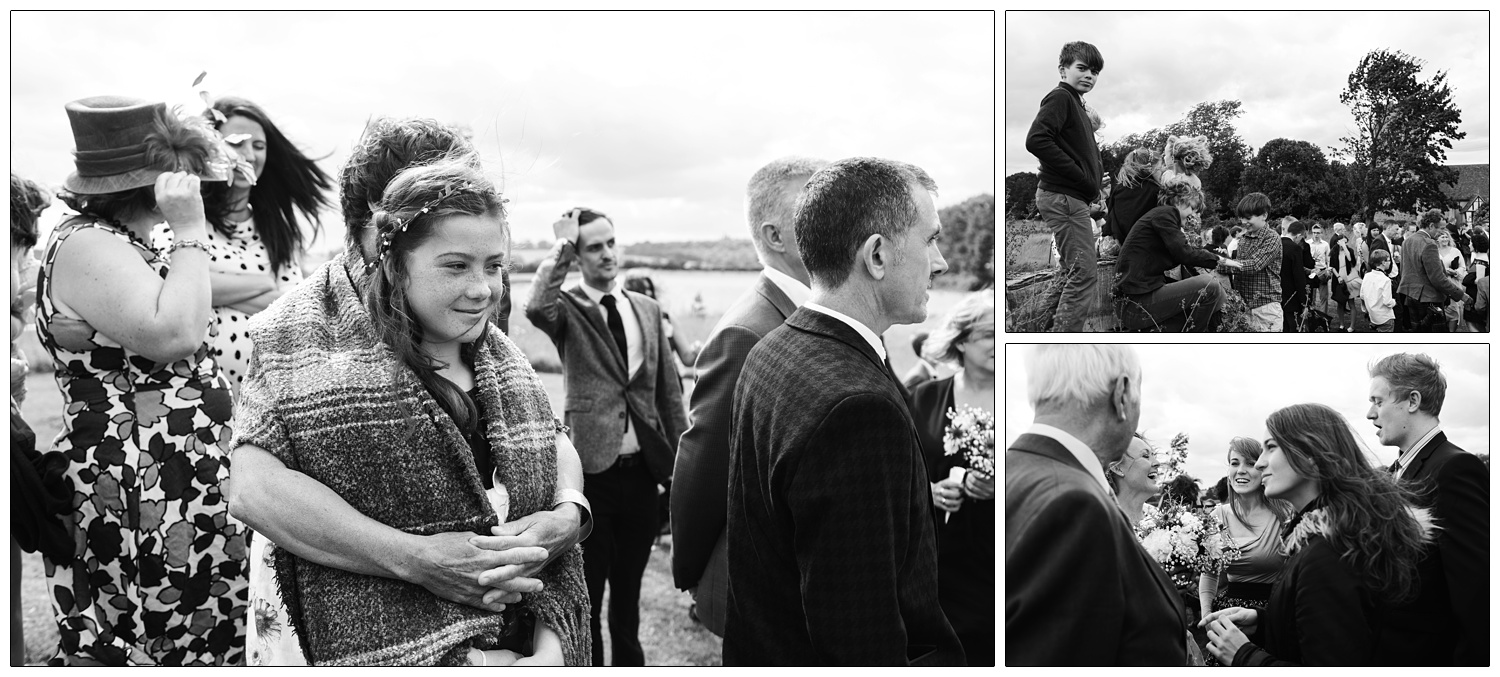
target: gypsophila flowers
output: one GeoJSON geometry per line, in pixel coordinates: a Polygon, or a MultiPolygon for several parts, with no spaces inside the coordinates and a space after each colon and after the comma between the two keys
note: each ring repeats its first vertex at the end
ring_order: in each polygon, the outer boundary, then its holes
{"type": "Polygon", "coordinates": [[[995,478],[995,415],[989,412],[965,404],[962,411],[948,410],[949,424],[945,430],[943,440],[945,455],[961,454],[962,458],[969,469],[987,479],[995,478]]]}

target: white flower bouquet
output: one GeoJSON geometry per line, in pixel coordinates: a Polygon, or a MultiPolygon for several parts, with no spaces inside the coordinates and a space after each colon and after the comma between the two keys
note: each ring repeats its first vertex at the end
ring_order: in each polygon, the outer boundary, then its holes
{"type": "Polygon", "coordinates": [[[965,404],[961,411],[948,410],[949,424],[945,430],[943,442],[945,455],[960,455],[967,467],[987,480],[995,478],[995,414],[965,404]]]}

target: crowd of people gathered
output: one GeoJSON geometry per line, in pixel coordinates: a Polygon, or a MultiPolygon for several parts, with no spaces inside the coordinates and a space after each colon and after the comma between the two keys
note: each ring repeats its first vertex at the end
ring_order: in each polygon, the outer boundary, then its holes
{"type": "Polygon", "coordinates": [[[1488,462],[1456,445],[1438,419],[1450,394],[1440,364],[1425,354],[1397,353],[1369,366],[1369,419],[1381,444],[1399,449],[1390,467],[1373,465],[1347,420],[1330,406],[1314,403],[1290,405],[1267,414],[1263,435],[1234,437],[1225,453],[1224,493],[1203,519],[1227,541],[1221,566],[1184,579],[1151,554],[1153,514],[1146,501],[1159,494],[1176,493],[1161,505],[1199,506],[1192,480],[1158,485],[1158,455],[1136,430],[1142,407],[1140,362],[1131,348],[1118,345],[1040,345],[1025,359],[1027,396],[1036,414],[1033,425],[1009,445],[1005,458],[1006,665],[1010,666],[1129,665],[1488,666],[1489,657],[1488,462]]]}
{"type": "Polygon", "coordinates": [[[67,103],[76,167],[56,194],[70,211],[47,235],[37,225],[54,192],[11,173],[11,336],[33,322],[46,355],[12,354],[12,664],[26,663],[19,595],[21,552],[40,552],[59,641],[51,665],[603,665],[606,624],[612,665],[644,665],[639,623],[642,576],[661,524],[659,492],[670,486],[674,581],[694,596],[696,620],[722,639],[725,665],[994,665],[994,439],[987,466],[946,449],[956,419],[995,421],[994,290],[969,294],[920,347],[929,368],[906,385],[893,373],[881,335],[892,325],[924,322],[932,280],[944,271],[932,178],[915,165],[875,158],[773,160],[747,183],[748,224],[763,270],[695,355],[695,387],[686,399],[677,360],[690,364],[648,277],[623,273],[614,220],[597,209],[572,208],[551,226],[557,241],[537,272],[523,314],[559,349],[565,400],[557,408],[524,352],[511,340],[510,209],[463,130],[425,118],[374,118],[335,177],[305,155],[255,102],[224,96],[200,114],[128,97],[100,96],[67,103]],[[28,360],[50,359],[62,398],[62,430],[54,440],[37,439],[21,414],[28,360]],[[347,234],[341,255],[304,269],[304,250],[335,187],[347,234]]]}
{"type": "Polygon", "coordinates": [[[1425,211],[1412,222],[1390,221],[1382,225],[1356,214],[1345,222],[1283,215],[1275,231],[1269,223],[1278,209],[1263,192],[1245,194],[1234,208],[1236,221],[1204,229],[1201,214],[1206,204],[1199,174],[1213,164],[1206,137],[1169,136],[1163,149],[1139,147],[1127,153],[1115,178],[1104,174],[1096,135],[1103,126],[1102,116],[1083,99],[1096,86],[1104,61],[1097,48],[1083,41],[1065,44],[1059,59],[1060,84],[1046,95],[1027,135],[1026,148],[1040,160],[1036,205],[1053,236],[1059,271],[1042,298],[1046,330],[1081,331],[1087,318],[1100,310],[1113,313],[1126,331],[1206,332],[1220,330],[1230,289],[1241,298],[1249,316],[1242,330],[1265,332],[1488,332],[1489,307],[1489,228],[1448,220],[1440,210],[1425,211]],[[1098,260],[1117,256],[1112,281],[1099,281],[1098,260]],[[1098,285],[1109,285],[1114,307],[1097,309],[1098,285]]]}

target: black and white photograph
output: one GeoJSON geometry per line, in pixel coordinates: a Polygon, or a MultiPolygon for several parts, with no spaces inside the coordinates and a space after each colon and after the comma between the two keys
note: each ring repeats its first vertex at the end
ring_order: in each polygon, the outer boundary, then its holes
{"type": "Polygon", "coordinates": [[[1004,220],[1006,332],[1487,332],[1489,312],[1490,11],[1006,11],[1004,15],[1004,220]]]}
{"type": "Polygon", "coordinates": [[[1489,532],[1490,346],[1461,343],[1396,344],[1082,344],[1005,345],[1004,472],[1005,666],[1488,666],[1490,633],[1489,532]]]}
{"type": "Polygon", "coordinates": [[[995,522],[996,10],[903,12],[10,11],[11,455],[10,661],[12,666],[995,666],[995,522]]]}

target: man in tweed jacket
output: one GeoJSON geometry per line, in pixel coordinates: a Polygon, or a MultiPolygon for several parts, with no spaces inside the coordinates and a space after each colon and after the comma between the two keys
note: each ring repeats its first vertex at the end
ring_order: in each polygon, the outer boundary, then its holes
{"type": "Polygon", "coordinates": [[[618,257],[613,224],[604,214],[586,209],[574,209],[553,225],[557,243],[537,271],[524,315],[556,345],[564,368],[564,421],[569,427],[584,468],[584,494],[592,506],[593,531],[582,544],[591,605],[594,666],[604,665],[600,612],[606,581],[611,591],[610,621],[612,666],[643,666],[644,656],[638,637],[640,584],[658,528],[658,484],[670,481],[678,440],[687,426],[679,376],[664,335],[661,308],[651,297],[624,290],[618,279],[618,257]],[[580,264],[583,280],[565,290],[561,289],[573,260],[580,264]]]}
{"type": "Polygon", "coordinates": [[[692,591],[698,619],[714,634],[723,637],[727,598],[727,567],[725,529],[727,510],[729,435],[734,390],[748,353],[760,339],[780,324],[811,296],[806,267],[802,263],[793,232],[793,216],[798,195],[812,173],[827,165],[825,161],[794,157],[776,159],[754,173],[747,186],[747,214],[753,242],[764,269],[753,286],[742,295],[718,323],[697,357],[697,381],[691,397],[691,426],[680,441],[671,498],[672,568],[676,587],[692,591]]]}
{"type": "Polygon", "coordinates": [[[886,160],[855,157],[832,164],[810,177],[794,216],[796,239],[812,282],[813,298],[751,349],[736,387],[731,427],[727,545],[729,591],[723,661],[727,665],[963,665],[963,649],[938,603],[937,562],[929,484],[916,429],[896,377],[885,364],[880,334],[894,324],[924,321],[930,280],[947,269],[936,243],[940,228],[931,193],[937,187],[921,168],[886,160]]]}

